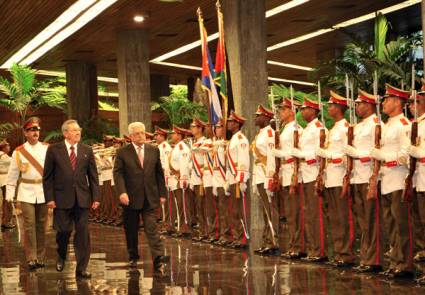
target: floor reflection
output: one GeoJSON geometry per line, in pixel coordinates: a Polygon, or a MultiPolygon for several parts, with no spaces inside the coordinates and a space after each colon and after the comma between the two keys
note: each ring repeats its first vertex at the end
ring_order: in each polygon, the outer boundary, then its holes
{"type": "MultiPolygon", "coordinates": [[[[378,276],[357,275],[351,271],[343,271],[323,266],[312,265],[299,262],[295,263],[275,258],[260,257],[243,252],[215,247],[210,245],[168,238],[164,239],[167,253],[172,257],[163,273],[154,272],[150,258],[140,262],[137,271],[130,271],[127,267],[127,258],[124,235],[122,229],[90,224],[93,251],[89,268],[93,275],[93,279],[86,281],[76,281],[74,275],[75,267],[74,254],[71,243],[70,250],[70,258],[67,262],[64,272],[58,273],[55,269],[56,256],[54,234],[51,230],[48,234],[48,251],[47,268],[28,273],[21,247],[18,243],[16,231],[2,233],[0,237],[0,294],[12,295],[19,294],[167,294],[218,294],[343,294],[425,294],[425,289],[410,282],[398,283],[389,282],[378,276]]],[[[140,250],[143,257],[150,257],[149,250],[142,233],[140,250]]]]}

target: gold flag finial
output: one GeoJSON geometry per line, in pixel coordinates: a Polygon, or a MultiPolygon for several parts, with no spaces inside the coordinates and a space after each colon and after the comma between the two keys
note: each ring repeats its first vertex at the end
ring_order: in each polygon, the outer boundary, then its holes
{"type": "Polygon", "coordinates": [[[220,0],[217,0],[216,4],[216,8],[219,9],[221,8],[220,0]]]}
{"type": "Polygon", "coordinates": [[[198,17],[201,21],[202,18],[202,12],[200,7],[198,7],[197,11],[198,17]]]}

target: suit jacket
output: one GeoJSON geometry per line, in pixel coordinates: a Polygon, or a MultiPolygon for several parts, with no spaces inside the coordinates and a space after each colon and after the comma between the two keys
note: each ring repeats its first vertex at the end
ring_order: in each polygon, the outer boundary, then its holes
{"type": "Polygon", "coordinates": [[[77,201],[80,208],[90,208],[94,201],[99,201],[99,192],[98,175],[93,151],[91,147],[78,142],[77,151],[77,163],[75,171],[72,168],[65,142],[55,144],[50,145],[47,151],[44,166],[43,185],[46,202],[55,201],[57,209],[71,209],[77,201]]]}
{"type": "Polygon", "coordinates": [[[113,173],[116,193],[120,195],[123,193],[127,193],[129,197],[129,205],[124,207],[130,209],[143,209],[145,198],[147,198],[150,208],[158,208],[160,203],[160,196],[166,197],[166,191],[164,175],[160,159],[160,153],[157,147],[144,143],[144,154],[143,169],[142,167],[133,144],[130,144],[118,150],[116,155],[113,173]]]}

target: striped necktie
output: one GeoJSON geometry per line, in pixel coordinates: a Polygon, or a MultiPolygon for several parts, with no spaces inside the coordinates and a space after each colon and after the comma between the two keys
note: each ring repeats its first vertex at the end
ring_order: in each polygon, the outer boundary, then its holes
{"type": "Polygon", "coordinates": [[[75,148],[74,146],[71,146],[70,149],[71,150],[70,155],[70,159],[71,165],[73,170],[75,170],[77,162],[76,159],[75,148]]]}

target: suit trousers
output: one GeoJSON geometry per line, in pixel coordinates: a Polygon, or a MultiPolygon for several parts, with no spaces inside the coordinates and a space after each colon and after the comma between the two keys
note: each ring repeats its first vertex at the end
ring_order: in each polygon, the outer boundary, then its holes
{"type": "Polygon", "coordinates": [[[288,232],[288,252],[297,253],[305,253],[305,240],[304,223],[305,225],[304,216],[304,196],[302,192],[300,192],[301,185],[299,185],[297,190],[298,194],[290,194],[290,186],[283,187],[282,192],[285,204],[285,215],[287,220],[288,232]]]}
{"type": "Polygon", "coordinates": [[[88,265],[91,250],[89,233],[88,228],[88,217],[89,209],[79,207],[77,203],[70,209],[61,209],[55,208],[54,213],[53,228],[57,231],[56,240],[58,247],[57,252],[59,257],[64,260],[66,259],[69,241],[73,228],[75,229],[74,238],[74,248],[77,264],[76,271],[85,271],[88,265]]]}
{"type": "Polygon", "coordinates": [[[237,193],[237,184],[231,184],[230,187],[230,191],[232,198],[232,229],[233,241],[236,243],[246,244],[247,239],[244,230],[244,225],[247,232],[248,230],[248,210],[247,212],[248,201],[246,197],[241,191],[239,195],[237,193]]]}
{"type": "Polygon", "coordinates": [[[217,197],[213,195],[213,188],[211,187],[205,187],[205,211],[207,228],[207,232],[208,236],[210,239],[214,239],[218,238],[218,206],[217,197]]]}
{"type": "Polygon", "coordinates": [[[0,221],[1,225],[7,225],[12,223],[13,214],[13,210],[12,206],[10,202],[6,201],[5,196],[6,198],[6,186],[2,186],[0,189],[0,221]]]}
{"type": "Polygon", "coordinates": [[[47,223],[47,215],[48,209],[46,204],[30,204],[32,203],[20,202],[23,218],[23,227],[25,235],[25,242],[24,247],[27,261],[38,260],[43,261],[45,257],[45,235],[47,223]]]}
{"type": "Polygon", "coordinates": [[[226,241],[230,241],[231,231],[230,225],[231,223],[231,209],[230,211],[231,205],[231,197],[226,195],[224,188],[218,186],[217,191],[218,212],[219,220],[218,224],[219,228],[219,238],[222,240],[226,241]]]}
{"type": "Polygon", "coordinates": [[[381,247],[382,243],[381,238],[381,229],[380,198],[369,200],[366,199],[368,191],[368,183],[363,183],[361,184],[355,184],[351,185],[354,199],[353,204],[354,214],[357,220],[357,223],[360,230],[360,264],[367,265],[381,265],[382,259],[382,254],[381,247]]]}
{"type": "Polygon", "coordinates": [[[353,262],[354,258],[353,252],[354,230],[354,224],[352,210],[352,201],[351,196],[347,197],[341,198],[342,187],[325,188],[325,196],[327,197],[328,207],[328,216],[334,251],[334,258],[336,261],[353,262]]]}
{"type": "Polygon", "coordinates": [[[414,246],[413,241],[413,229],[411,215],[411,203],[402,201],[402,189],[382,196],[382,209],[390,212],[391,222],[394,226],[390,235],[394,235],[394,245],[390,255],[390,268],[405,271],[413,271],[413,250],[414,246]]]}
{"type": "Polygon", "coordinates": [[[158,232],[157,223],[157,213],[156,209],[152,209],[148,202],[145,198],[143,209],[130,209],[124,207],[123,214],[123,221],[125,232],[128,252],[130,260],[139,260],[138,247],[138,237],[140,217],[142,217],[144,229],[153,258],[163,255],[164,249],[158,232]]]}
{"type": "Polygon", "coordinates": [[[315,181],[307,183],[303,183],[303,187],[305,206],[305,227],[307,242],[307,255],[313,257],[326,257],[325,238],[325,221],[323,209],[323,198],[317,196],[315,188],[315,181]]]}
{"type": "Polygon", "coordinates": [[[262,239],[262,247],[273,248],[277,248],[279,247],[278,243],[279,217],[278,195],[275,193],[269,198],[264,187],[263,183],[257,185],[257,187],[263,208],[264,229],[262,239]]]}

